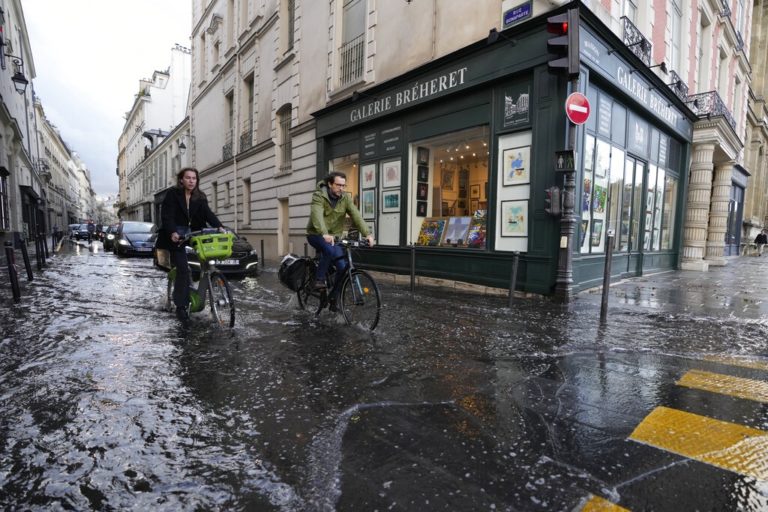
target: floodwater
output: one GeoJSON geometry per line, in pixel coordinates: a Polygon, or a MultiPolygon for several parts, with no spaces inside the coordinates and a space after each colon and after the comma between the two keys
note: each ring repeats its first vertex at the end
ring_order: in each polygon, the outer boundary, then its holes
{"type": "Polygon", "coordinates": [[[607,324],[599,324],[599,296],[585,293],[565,307],[543,298],[516,298],[513,310],[505,299],[424,287],[412,296],[407,288],[382,282],[383,312],[374,334],[348,326],[327,312],[318,319],[297,309],[295,297],[278,283],[274,267],[265,269],[258,278],[232,283],[238,311],[234,330],[213,328],[207,311],[195,315],[187,331],[163,308],[165,276],[146,259],[119,259],[93,245],[66,243],[63,251],[24,288],[20,306],[7,301],[0,318],[0,505],[9,510],[58,510],[577,510],[595,495],[632,510],[767,509],[767,478],[734,472],[627,439],[635,427],[657,406],[674,407],[768,431],[768,413],[762,403],[683,389],[674,383],[689,369],[704,369],[766,381],[768,330],[760,298],[736,316],[711,292],[680,301],[673,290],[617,290],[607,324]],[[753,362],[752,367],[730,364],[733,360],[753,362]]]}

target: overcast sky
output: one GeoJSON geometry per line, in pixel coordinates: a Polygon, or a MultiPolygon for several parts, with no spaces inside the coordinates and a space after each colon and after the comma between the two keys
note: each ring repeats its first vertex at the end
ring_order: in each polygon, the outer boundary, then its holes
{"type": "Polygon", "coordinates": [[[191,18],[191,0],[22,0],[36,74],[33,83],[36,93],[41,100],[47,117],[58,129],[70,149],[77,152],[90,171],[94,191],[101,197],[118,192],[117,163],[117,142],[125,122],[124,115],[131,109],[141,78],[150,78],[155,70],[167,70],[171,60],[171,48],[177,43],[190,48],[191,18]]]}

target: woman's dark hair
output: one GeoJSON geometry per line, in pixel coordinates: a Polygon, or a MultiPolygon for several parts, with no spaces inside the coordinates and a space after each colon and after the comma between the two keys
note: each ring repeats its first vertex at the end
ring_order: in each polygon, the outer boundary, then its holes
{"type": "Polygon", "coordinates": [[[182,181],[183,177],[186,172],[190,171],[194,173],[196,177],[196,185],[192,192],[191,197],[196,199],[201,198],[206,198],[205,194],[201,191],[199,187],[200,183],[199,173],[196,168],[189,167],[185,167],[180,170],[177,174],[177,187],[180,189],[184,189],[182,181]]]}
{"type": "Polygon", "coordinates": [[[325,184],[329,186],[330,185],[334,182],[336,177],[340,177],[346,180],[346,174],[342,172],[338,171],[333,171],[326,176],[325,180],[325,184]]]}

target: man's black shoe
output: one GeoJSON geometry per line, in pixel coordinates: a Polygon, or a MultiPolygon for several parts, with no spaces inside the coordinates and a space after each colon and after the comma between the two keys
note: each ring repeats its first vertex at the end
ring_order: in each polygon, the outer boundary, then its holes
{"type": "Polygon", "coordinates": [[[314,284],[314,289],[317,290],[324,290],[328,287],[327,286],[324,280],[316,280],[314,284]]]}
{"type": "Polygon", "coordinates": [[[329,302],[329,310],[334,313],[339,312],[339,307],[338,309],[337,303],[335,299],[331,299],[329,302]]]}
{"type": "Polygon", "coordinates": [[[188,325],[190,321],[190,318],[189,313],[187,308],[177,308],[176,313],[177,318],[181,321],[184,326],[188,325]]]}

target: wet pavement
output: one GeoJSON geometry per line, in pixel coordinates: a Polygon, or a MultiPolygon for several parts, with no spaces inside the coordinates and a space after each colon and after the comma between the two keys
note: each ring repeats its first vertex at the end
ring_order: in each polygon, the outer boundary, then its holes
{"type": "Polygon", "coordinates": [[[376,333],[362,332],[324,314],[319,320],[296,309],[295,297],[278,283],[275,268],[267,267],[258,278],[232,283],[239,315],[234,330],[212,328],[207,311],[193,316],[192,328],[185,332],[163,307],[165,276],[146,259],[123,259],[71,242],[32,283],[23,283],[21,305],[12,305],[5,275],[0,280],[5,305],[0,316],[0,505],[9,510],[422,510],[593,510],[601,500],[629,510],[768,510],[768,391],[768,293],[763,279],[768,258],[740,257],[708,273],[676,272],[644,277],[612,285],[607,323],[599,323],[600,292],[583,292],[568,306],[540,298],[517,298],[511,311],[506,299],[424,287],[412,297],[407,287],[383,283],[383,313],[376,333]]]}

